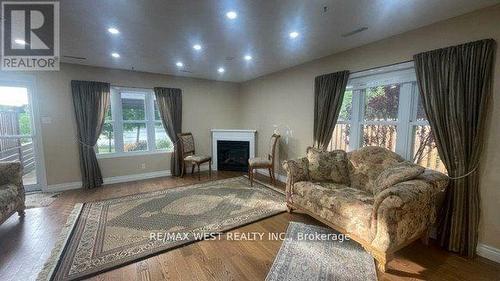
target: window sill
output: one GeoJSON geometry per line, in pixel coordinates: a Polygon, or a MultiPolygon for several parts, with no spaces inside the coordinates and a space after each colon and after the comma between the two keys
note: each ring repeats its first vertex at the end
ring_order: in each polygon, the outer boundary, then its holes
{"type": "Polygon", "coordinates": [[[115,153],[101,154],[97,154],[97,159],[106,159],[115,158],[132,157],[136,156],[155,155],[168,154],[173,153],[173,150],[161,150],[157,151],[153,151],[135,152],[125,152],[115,153]]]}

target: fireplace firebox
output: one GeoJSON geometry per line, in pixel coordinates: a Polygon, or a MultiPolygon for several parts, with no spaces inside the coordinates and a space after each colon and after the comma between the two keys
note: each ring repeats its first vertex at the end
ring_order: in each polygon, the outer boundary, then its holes
{"type": "Polygon", "coordinates": [[[236,171],[248,171],[248,164],[250,144],[249,141],[237,141],[221,140],[217,140],[217,170],[236,171]]]}

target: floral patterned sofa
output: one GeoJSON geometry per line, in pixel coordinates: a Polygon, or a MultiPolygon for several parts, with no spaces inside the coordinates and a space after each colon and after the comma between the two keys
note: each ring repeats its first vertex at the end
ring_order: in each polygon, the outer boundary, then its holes
{"type": "Polygon", "coordinates": [[[307,148],[307,157],[296,160],[283,161],[283,167],[287,172],[286,197],[288,210],[298,209],[337,230],[346,234],[359,243],[377,260],[379,269],[385,272],[386,264],[392,257],[393,253],[418,239],[427,242],[430,226],[435,222],[439,198],[442,198],[449,179],[446,175],[435,171],[427,170],[422,167],[406,161],[396,153],[380,147],[366,147],[347,153],[341,150],[326,152],[311,148],[307,148]]]}
{"type": "Polygon", "coordinates": [[[25,193],[22,181],[22,166],[20,162],[0,162],[0,225],[14,213],[18,211],[19,216],[23,217],[25,208],[25,193]]]}

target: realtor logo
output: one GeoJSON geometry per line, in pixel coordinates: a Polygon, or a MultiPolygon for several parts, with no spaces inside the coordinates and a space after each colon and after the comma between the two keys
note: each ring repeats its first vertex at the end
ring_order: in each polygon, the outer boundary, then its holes
{"type": "Polygon", "coordinates": [[[36,71],[59,70],[59,2],[2,2],[2,48],[1,69],[9,71],[36,71]]]}

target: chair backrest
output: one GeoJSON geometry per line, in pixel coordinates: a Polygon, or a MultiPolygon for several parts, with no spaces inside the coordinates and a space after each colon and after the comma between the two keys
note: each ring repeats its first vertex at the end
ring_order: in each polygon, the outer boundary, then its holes
{"type": "Polygon", "coordinates": [[[270,139],[269,145],[268,158],[268,159],[272,161],[273,166],[274,166],[276,149],[278,141],[280,137],[281,136],[277,134],[273,134],[270,139]]]}
{"type": "Polygon", "coordinates": [[[186,156],[191,154],[195,154],[195,147],[194,138],[191,132],[187,132],[189,133],[181,133],[177,134],[181,147],[181,152],[183,156],[186,156]]]}

